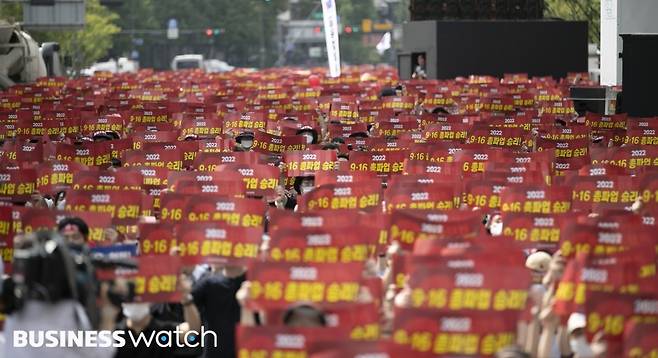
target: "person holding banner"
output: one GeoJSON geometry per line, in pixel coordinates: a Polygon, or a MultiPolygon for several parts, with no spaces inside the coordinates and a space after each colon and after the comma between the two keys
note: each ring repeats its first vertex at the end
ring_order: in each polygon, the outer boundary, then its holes
{"type": "Polygon", "coordinates": [[[235,326],[240,322],[241,308],[236,298],[236,293],[246,279],[246,268],[242,266],[230,265],[211,265],[212,269],[199,279],[194,285],[191,292],[192,299],[201,314],[203,326],[207,329],[216,332],[219,336],[219,344],[215,347],[204,346],[203,358],[236,358],[235,331],[235,326]]]}
{"type": "Polygon", "coordinates": [[[303,195],[311,191],[315,188],[315,180],[313,176],[299,176],[294,178],[294,188],[298,195],[303,195]]]}
{"type": "Polygon", "coordinates": [[[179,290],[183,298],[180,303],[183,309],[184,322],[180,323],[162,321],[154,317],[152,313],[152,304],[147,302],[123,302],[121,312],[124,318],[114,329],[131,332],[136,336],[142,334],[147,337],[151,336],[153,332],[174,332],[171,338],[174,342],[163,341],[161,334],[156,336],[165,347],[154,343],[150,345],[134,345],[132,341],[128,339],[125,346],[117,349],[115,358],[176,358],[176,348],[184,345],[184,341],[195,344],[199,342],[201,329],[201,318],[192,296],[192,281],[187,275],[181,274],[179,280],[179,290]],[[188,332],[195,332],[189,335],[188,332]]]}
{"type": "Polygon", "coordinates": [[[252,150],[252,148],[254,141],[254,134],[251,132],[240,132],[235,138],[237,145],[235,149],[238,151],[248,151],[252,150]]]}
{"type": "MultiPolygon", "coordinates": [[[[189,333],[199,325],[217,333],[220,344],[204,347],[203,357],[239,358],[464,357],[645,357],[658,353],[658,289],[655,229],[658,224],[658,125],[653,120],[632,118],[624,114],[577,114],[568,93],[572,82],[587,87],[597,85],[579,73],[560,79],[508,73],[501,78],[476,75],[440,80],[424,80],[426,57],[416,56],[414,79],[401,80],[393,67],[368,65],[340,67],[336,1],[322,0],[329,68],[278,68],[221,73],[140,71],[136,74],[102,74],[76,79],[43,79],[0,92],[0,222],[0,257],[17,282],[4,288],[7,334],[29,327],[70,330],[121,329],[136,333],[181,329],[189,333]],[[196,264],[194,284],[179,271],[196,264]],[[135,282],[134,297],[125,292],[124,281],[135,282]],[[59,234],[35,234],[41,229],[56,230],[59,234]],[[90,269],[105,281],[96,285],[90,269]]],[[[181,351],[132,345],[119,350],[120,357],[173,356],[181,351]]],[[[84,351],[9,349],[8,356],[84,356],[84,351]]],[[[115,353],[102,350],[98,358],[115,353]]]]}

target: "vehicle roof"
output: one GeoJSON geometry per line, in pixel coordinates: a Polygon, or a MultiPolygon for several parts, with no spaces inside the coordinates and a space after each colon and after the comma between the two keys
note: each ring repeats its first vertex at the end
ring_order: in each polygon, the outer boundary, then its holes
{"type": "Polygon", "coordinates": [[[197,54],[187,54],[183,55],[178,55],[174,57],[174,61],[183,60],[195,60],[199,61],[203,60],[203,55],[197,54]]]}

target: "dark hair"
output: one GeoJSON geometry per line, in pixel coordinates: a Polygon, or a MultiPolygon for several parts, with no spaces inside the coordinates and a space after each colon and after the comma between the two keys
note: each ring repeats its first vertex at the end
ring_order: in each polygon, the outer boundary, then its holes
{"type": "Polygon", "coordinates": [[[387,87],[385,88],[383,88],[380,93],[380,98],[385,97],[392,96],[396,96],[396,90],[395,88],[387,87]]]}
{"type": "Polygon", "coordinates": [[[68,217],[61,220],[58,224],[58,231],[62,231],[66,226],[71,225],[75,225],[86,240],[88,239],[89,233],[89,228],[85,221],[78,217],[68,217]]]}
{"type": "Polygon", "coordinates": [[[238,143],[243,139],[248,138],[252,140],[254,140],[255,136],[253,132],[242,132],[235,136],[236,143],[237,141],[238,143]]]}
{"type": "Polygon", "coordinates": [[[431,113],[434,114],[450,114],[445,108],[441,107],[437,107],[433,109],[432,109],[431,113]]]}
{"type": "Polygon", "coordinates": [[[350,134],[349,137],[352,138],[368,138],[368,134],[366,132],[360,131],[359,132],[355,132],[350,134]]]}
{"type": "Polygon", "coordinates": [[[338,144],[334,143],[327,143],[322,145],[322,150],[338,150],[339,148],[338,144]]]}
{"type": "Polygon", "coordinates": [[[54,198],[56,202],[60,202],[62,200],[66,198],[66,191],[64,190],[56,193],[54,198]]]}
{"type": "Polygon", "coordinates": [[[101,141],[105,140],[109,141],[113,139],[112,138],[108,133],[104,132],[100,132],[93,135],[92,139],[94,140],[92,141],[101,141]]]}
{"type": "Polygon", "coordinates": [[[316,130],[312,128],[308,127],[306,127],[296,131],[297,136],[298,135],[301,135],[306,132],[311,133],[313,140],[312,139],[312,144],[316,144],[318,141],[318,134],[316,130]]]}
{"type": "Polygon", "coordinates": [[[301,194],[301,185],[303,180],[308,179],[314,180],[316,178],[313,176],[298,176],[294,178],[293,185],[294,190],[298,193],[301,194]]]}
{"type": "Polygon", "coordinates": [[[324,312],[317,308],[311,305],[307,304],[300,304],[291,307],[287,309],[283,315],[283,321],[284,325],[289,325],[295,316],[303,312],[307,312],[313,314],[318,323],[323,327],[327,327],[327,321],[324,312]]]}

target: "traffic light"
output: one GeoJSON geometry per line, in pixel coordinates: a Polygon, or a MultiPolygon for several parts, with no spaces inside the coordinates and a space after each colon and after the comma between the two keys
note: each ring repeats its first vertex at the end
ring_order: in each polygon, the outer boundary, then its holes
{"type": "Polygon", "coordinates": [[[363,19],[362,22],[362,26],[363,32],[368,33],[372,32],[372,27],[373,23],[371,19],[363,19]]]}
{"type": "Polygon", "coordinates": [[[345,26],[344,28],[344,32],[347,34],[351,34],[353,32],[353,28],[350,26],[345,26]]]}
{"type": "Polygon", "coordinates": [[[220,28],[206,28],[204,34],[208,37],[218,36],[224,31],[220,28]]]}

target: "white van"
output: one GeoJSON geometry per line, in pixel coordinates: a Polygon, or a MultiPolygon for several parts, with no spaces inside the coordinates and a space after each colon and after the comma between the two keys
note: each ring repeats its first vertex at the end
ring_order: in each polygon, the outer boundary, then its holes
{"type": "Polygon", "coordinates": [[[201,69],[205,70],[204,61],[204,56],[199,54],[188,54],[182,55],[175,56],[172,61],[171,66],[172,70],[195,69],[201,69]]]}

